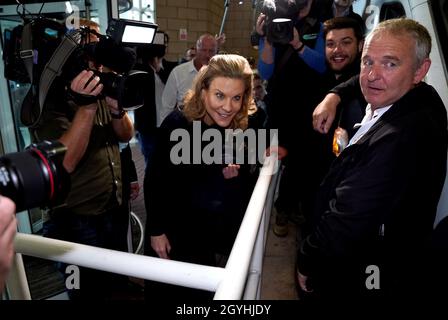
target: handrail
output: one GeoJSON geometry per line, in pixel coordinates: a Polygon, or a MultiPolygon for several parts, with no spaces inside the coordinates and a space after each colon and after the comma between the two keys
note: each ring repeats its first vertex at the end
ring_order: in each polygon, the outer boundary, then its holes
{"type": "MultiPolygon", "coordinates": [[[[278,180],[277,172],[279,163],[272,155],[267,160],[262,168],[251,198],[244,218],[225,268],[206,266],[145,256],[95,247],[28,234],[18,233],[15,239],[15,252],[32,256],[134,277],[209,291],[216,291],[214,299],[241,299],[246,282],[248,280],[247,291],[244,295],[244,299],[254,299],[259,296],[262,264],[265,242],[266,226],[260,222],[269,223],[270,212],[274,189],[278,180]],[[258,284],[248,284],[256,280],[258,284]]],[[[21,267],[10,275],[17,279],[8,279],[8,288],[14,284],[21,283],[26,286],[26,275],[21,267]]],[[[30,298],[28,287],[9,289],[11,299],[23,299],[30,298]]]]}
{"type": "Polygon", "coordinates": [[[101,248],[70,242],[52,239],[34,235],[18,233],[15,240],[15,248],[17,252],[27,255],[105,271],[143,279],[152,280],[210,291],[215,291],[225,269],[214,267],[194,264],[140,255],[124,252],[101,248]]]}

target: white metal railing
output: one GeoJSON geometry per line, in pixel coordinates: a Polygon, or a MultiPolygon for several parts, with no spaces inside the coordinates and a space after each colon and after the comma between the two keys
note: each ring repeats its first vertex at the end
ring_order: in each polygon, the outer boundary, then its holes
{"type": "Polygon", "coordinates": [[[21,256],[23,254],[50,260],[145,279],[215,292],[214,300],[233,300],[242,298],[251,300],[260,298],[262,267],[266,238],[275,189],[278,182],[278,171],[279,163],[272,154],[265,163],[261,171],[232,250],[225,268],[212,267],[145,256],[100,248],[33,235],[20,233],[16,235],[15,241],[16,257],[13,269],[7,281],[10,298],[14,300],[31,299],[21,256]]]}

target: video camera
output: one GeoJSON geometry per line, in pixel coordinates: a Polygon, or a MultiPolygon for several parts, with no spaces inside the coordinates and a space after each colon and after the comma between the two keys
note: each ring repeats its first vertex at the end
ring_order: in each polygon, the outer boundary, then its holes
{"type": "Polygon", "coordinates": [[[63,160],[66,148],[63,144],[57,141],[42,141],[41,143],[32,145],[22,152],[12,153],[0,157],[0,194],[10,198],[15,202],[16,206],[17,212],[27,209],[38,207],[52,207],[62,204],[65,200],[68,194],[70,187],[70,178],[63,166],[63,160]]]}
{"type": "Polygon", "coordinates": [[[146,92],[145,84],[148,76],[146,72],[131,70],[136,60],[136,55],[132,47],[147,46],[152,44],[158,26],[152,23],[118,19],[111,19],[105,36],[85,26],[66,33],[65,24],[41,16],[31,19],[24,18],[25,25],[14,31],[16,36],[7,43],[13,44],[20,43],[19,47],[10,45],[5,66],[5,78],[16,81],[21,80],[32,84],[22,104],[20,115],[22,123],[26,126],[31,128],[38,125],[48,96],[55,97],[56,101],[67,100],[59,95],[69,93],[70,82],[83,70],[90,69],[89,64],[104,66],[115,72],[103,73],[97,72],[104,87],[102,96],[95,97],[89,96],[82,96],[80,100],[91,103],[106,95],[118,100],[118,106],[125,110],[133,110],[143,105],[146,92]]]}
{"type": "Polygon", "coordinates": [[[266,15],[264,34],[266,35],[268,41],[273,44],[287,44],[293,40],[294,34],[293,29],[297,21],[297,17],[300,11],[308,5],[309,0],[264,0],[261,12],[266,15]]]}
{"type": "Polygon", "coordinates": [[[96,66],[101,65],[111,70],[107,72],[101,72],[94,70],[95,75],[99,77],[104,87],[101,95],[97,97],[90,97],[94,100],[107,96],[118,100],[118,107],[125,110],[133,110],[141,107],[144,103],[144,99],[147,89],[144,85],[147,81],[148,73],[142,71],[132,70],[136,60],[136,53],[131,47],[150,45],[153,41],[157,30],[157,25],[151,23],[119,19],[113,19],[109,24],[105,35],[100,34],[88,27],[82,27],[72,35],[78,44],[78,46],[65,64],[62,73],[63,80],[68,84],[78,74],[83,70],[89,69],[89,62],[96,66]],[[99,41],[91,41],[92,35],[97,37],[99,41]]]}

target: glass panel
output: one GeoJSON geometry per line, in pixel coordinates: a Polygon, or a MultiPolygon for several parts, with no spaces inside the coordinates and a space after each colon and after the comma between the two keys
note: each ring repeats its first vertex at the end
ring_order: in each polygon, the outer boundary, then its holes
{"type": "Polygon", "coordinates": [[[443,57],[445,57],[445,68],[448,69],[446,57],[448,57],[448,18],[447,14],[443,14],[448,12],[448,0],[440,0],[438,1],[431,1],[430,3],[437,33],[439,40],[439,45],[441,46],[443,53],[443,57]]]}

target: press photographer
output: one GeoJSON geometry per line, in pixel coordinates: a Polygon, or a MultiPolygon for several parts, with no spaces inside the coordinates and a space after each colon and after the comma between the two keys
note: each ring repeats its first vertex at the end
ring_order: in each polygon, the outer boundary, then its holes
{"type": "MultiPolygon", "coordinates": [[[[123,73],[130,70],[135,61],[134,51],[112,39],[105,42],[90,43],[91,52],[83,48],[79,55],[87,59],[87,68],[75,75],[66,88],[63,81],[56,82],[47,95],[41,118],[38,125],[30,129],[36,139],[57,139],[68,148],[62,163],[71,176],[72,187],[64,207],[50,209],[43,227],[44,236],[74,242],[110,249],[119,250],[126,241],[126,236],[119,225],[122,201],[121,170],[119,147],[118,142],[128,142],[133,136],[133,125],[123,106],[118,103],[119,96],[114,96],[106,89],[107,85],[103,82],[103,75],[107,72],[123,73]]],[[[82,282],[80,290],[72,290],[68,293],[71,299],[110,299],[112,294],[119,290],[118,286],[124,282],[124,277],[84,268],[80,268],[82,282]]],[[[81,61],[77,56],[76,63],[70,65],[73,59],[67,61],[63,75],[67,79],[68,70],[76,70],[81,61]]],[[[86,45],[94,38],[89,37],[83,40],[86,45]]]]}
{"type": "Polygon", "coordinates": [[[256,29],[251,36],[251,42],[253,46],[258,46],[261,37],[266,36],[267,41],[272,44],[276,43],[281,44],[287,44],[294,39],[294,33],[293,29],[298,23],[299,18],[298,16],[299,12],[307,6],[307,1],[285,0],[264,0],[259,8],[260,12],[260,17],[263,17],[263,24],[260,29],[260,21],[257,21],[256,29]]]}

